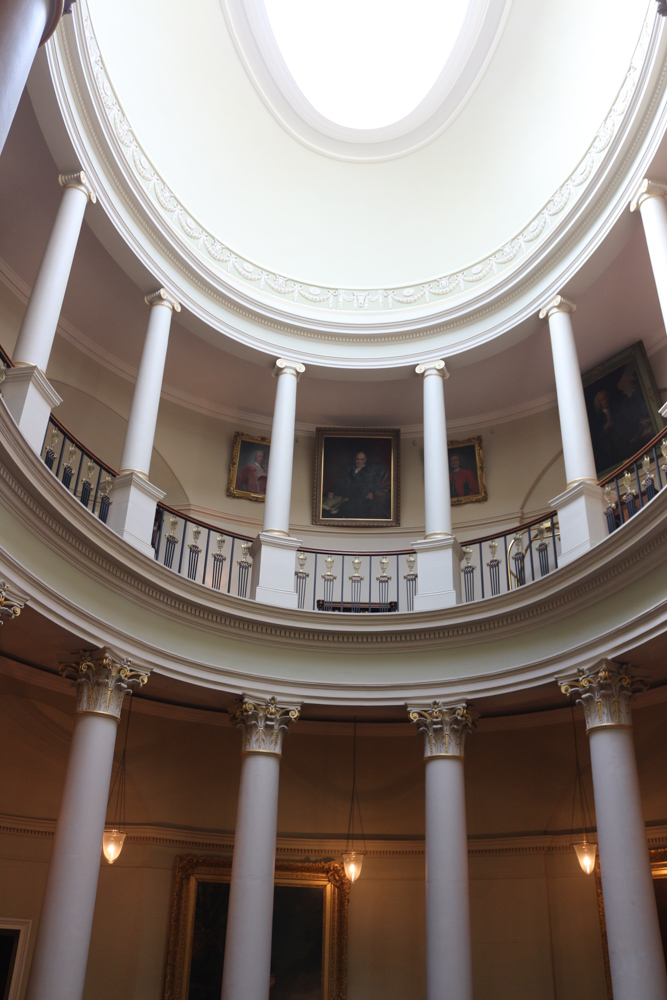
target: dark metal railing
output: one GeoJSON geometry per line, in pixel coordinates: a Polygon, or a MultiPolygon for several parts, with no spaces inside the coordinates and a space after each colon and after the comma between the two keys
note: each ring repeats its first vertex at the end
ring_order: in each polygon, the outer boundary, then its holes
{"type": "Polygon", "coordinates": [[[112,500],[110,496],[113,480],[117,473],[83,446],[80,441],[71,435],[55,417],[51,416],[47,428],[41,456],[46,465],[71,493],[89,510],[101,520],[106,523],[112,500]]]}
{"type": "Polygon", "coordinates": [[[632,517],[661,490],[667,485],[667,428],[660,431],[639,451],[615,471],[600,481],[599,486],[603,487],[606,504],[605,511],[609,533],[613,532],[632,517]]]}

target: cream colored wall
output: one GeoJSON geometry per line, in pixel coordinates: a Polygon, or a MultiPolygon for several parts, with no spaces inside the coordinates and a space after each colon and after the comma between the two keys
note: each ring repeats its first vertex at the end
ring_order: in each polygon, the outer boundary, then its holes
{"type": "MultiPolygon", "coordinates": [[[[564,723],[497,730],[483,722],[468,742],[466,765],[475,995],[486,1000],[606,1000],[595,883],[582,873],[569,846],[548,848],[549,836],[570,830],[574,764],[569,712],[564,723]]],[[[196,847],[196,841],[233,832],[240,762],[238,735],[217,712],[182,721],[156,715],[136,699],[129,744],[127,817],[130,824],[149,827],[140,840],[130,838],[116,866],[102,865],[85,1000],[158,1000],[162,996],[174,857],[187,853],[217,853],[196,847]],[[164,840],[171,827],[188,831],[181,845],[164,840]]],[[[351,891],[349,941],[349,1000],[421,1000],[424,996],[424,877],[423,846],[424,788],[420,741],[406,726],[406,736],[368,736],[361,725],[358,743],[358,784],[366,837],[373,844],[361,879],[351,891]]],[[[64,681],[62,695],[0,675],[0,799],[3,816],[23,817],[28,823],[56,817],[69,745],[74,700],[64,681]]],[[[351,777],[351,734],[314,733],[312,724],[300,723],[287,736],[282,770],[278,826],[280,838],[306,838],[311,859],[313,840],[322,844],[319,856],[332,856],[331,839],[345,837],[351,777]]],[[[0,816],[0,915],[38,920],[51,840],[43,833],[9,834],[10,824],[0,816]]],[[[666,822],[663,774],[667,765],[663,705],[635,711],[638,761],[648,822],[666,822]]],[[[587,748],[578,722],[585,781],[590,792],[587,748]]]]}

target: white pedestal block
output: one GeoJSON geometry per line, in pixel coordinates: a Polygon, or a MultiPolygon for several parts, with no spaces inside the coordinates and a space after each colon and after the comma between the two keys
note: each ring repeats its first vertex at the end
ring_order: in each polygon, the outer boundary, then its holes
{"type": "Polygon", "coordinates": [[[250,598],[265,604],[293,609],[297,609],[298,605],[295,576],[296,560],[295,554],[302,544],[301,540],[285,535],[276,535],[269,532],[261,532],[254,541],[250,551],[253,561],[250,590],[250,598]]]}
{"type": "Polygon", "coordinates": [[[51,411],[63,401],[37,366],[25,364],[7,370],[5,380],[2,385],[2,395],[8,409],[30,446],[37,454],[41,454],[51,411]]]}
{"type": "Polygon", "coordinates": [[[663,418],[667,419],[667,402],[661,406],[658,411],[663,418]]]}
{"type": "Polygon", "coordinates": [[[608,534],[604,513],[604,499],[602,491],[595,483],[584,481],[572,485],[562,494],[550,502],[558,512],[561,543],[561,553],[558,558],[559,566],[563,566],[574,560],[606,538],[608,534]]]}
{"type": "Polygon", "coordinates": [[[114,478],[111,494],[112,502],[107,522],[109,527],[137,549],[149,557],[154,559],[154,550],[151,544],[157,502],[165,496],[164,492],[152,484],[148,479],[136,472],[129,471],[114,478]]]}
{"type": "Polygon", "coordinates": [[[463,549],[454,536],[449,535],[444,537],[420,540],[413,543],[417,556],[417,591],[414,601],[414,611],[426,611],[442,609],[454,606],[461,602],[461,574],[460,565],[463,558],[463,549]]]}

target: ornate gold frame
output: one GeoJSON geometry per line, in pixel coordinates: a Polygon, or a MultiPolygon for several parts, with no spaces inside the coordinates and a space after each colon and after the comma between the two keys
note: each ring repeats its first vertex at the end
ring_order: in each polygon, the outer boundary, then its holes
{"type": "Polygon", "coordinates": [[[321,427],[316,429],[316,455],[313,494],[313,524],[347,528],[392,527],[400,525],[400,430],[380,428],[353,428],[321,427]],[[361,518],[353,519],[321,516],[323,491],[324,463],[324,438],[377,438],[391,441],[391,517],[384,519],[361,518]]]}
{"type": "MultiPolygon", "coordinates": [[[[606,984],[608,1000],[614,1000],[611,978],[603,895],[601,882],[600,861],[598,853],[594,869],[594,874],[598,905],[606,984]]],[[[667,878],[667,849],[653,849],[649,851],[650,860],[653,879],[667,878]]]]}
{"type": "MultiPolygon", "coordinates": [[[[275,884],[321,887],[325,890],[323,937],[323,967],[322,1000],[347,1000],[347,932],[349,884],[342,865],[336,862],[295,862],[276,861],[275,884]]],[[[232,858],[214,858],[189,855],[176,858],[164,994],[164,1000],[188,1000],[189,980],[197,885],[200,881],[229,882],[231,875],[232,858]]]]}
{"type": "Polygon", "coordinates": [[[245,434],[241,432],[235,432],[234,436],[233,445],[232,456],[230,464],[228,485],[227,490],[227,496],[241,498],[261,502],[265,502],[265,495],[236,489],[236,483],[238,472],[241,446],[244,442],[270,446],[271,443],[270,438],[253,436],[245,434]]]}
{"type": "Polygon", "coordinates": [[[448,440],[447,444],[448,454],[448,465],[449,463],[449,452],[458,448],[469,446],[474,446],[475,450],[475,456],[479,489],[479,493],[463,497],[450,497],[451,505],[459,505],[469,503],[486,501],[488,497],[485,473],[485,467],[482,448],[482,439],[480,435],[461,440],[452,441],[448,440]]]}

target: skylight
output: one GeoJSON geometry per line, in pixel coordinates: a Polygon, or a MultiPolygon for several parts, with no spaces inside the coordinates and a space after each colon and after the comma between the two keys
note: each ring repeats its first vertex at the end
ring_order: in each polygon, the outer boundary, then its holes
{"type": "Polygon", "coordinates": [[[410,4],[391,0],[264,0],[270,24],[286,65],[305,97],[322,116],[339,125],[357,129],[374,129],[395,123],[413,111],[436,82],[459,37],[470,0],[411,0],[410,4]]]}

